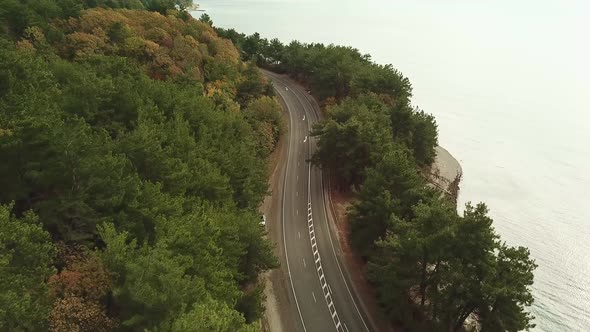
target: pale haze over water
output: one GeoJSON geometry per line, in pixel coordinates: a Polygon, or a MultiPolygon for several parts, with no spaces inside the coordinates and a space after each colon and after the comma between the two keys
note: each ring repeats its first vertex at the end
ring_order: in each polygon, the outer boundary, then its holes
{"type": "Polygon", "coordinates": [[[528,246],[539,266],[535,275],[533,314],[537,317],[535,331],[590,331],[590,108],[587,100],[590,96],[590,2],[565,0],[477,1],[458,0],[400,1],[284,0],[250,1],[196,0],[219,27],[231,27],[248,34],[256,32],[270,39],[276,37],[285,43],[293,40],[350,45],[372,55],[375,61],[382,64],[390,63],[411,80],[414,88],[413,104],[436,116],[439,127],[439,142],[461,161],[464,173],[460,201],[485,201],[490,208],[496,229],[509,244],[528,246]]]}

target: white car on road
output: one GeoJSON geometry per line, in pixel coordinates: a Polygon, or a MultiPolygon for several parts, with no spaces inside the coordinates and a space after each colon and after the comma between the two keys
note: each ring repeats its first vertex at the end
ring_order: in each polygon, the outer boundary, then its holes
{"type": "Polygon", "coordinates": [[[266,223],[266,215],[263,214],[261,217],[260,225],[263,227],[265,227],[266,223]]]}

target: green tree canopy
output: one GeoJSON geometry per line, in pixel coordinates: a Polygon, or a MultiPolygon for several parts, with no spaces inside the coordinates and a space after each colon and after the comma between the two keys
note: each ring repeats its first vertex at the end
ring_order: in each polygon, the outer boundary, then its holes
{"type": "Polygon", "coordinates": [[[0,160],[0,222],[0,267],[2,272],[0,330],[164,330],[184,329],[190,323],[197,330],[253,330],[264,310],[258,274],[279,265],[259,223],[258,206],[267,193],[268,161],[283,128],[279,103],[272,97],[269,84],[252,63],[242,63],[238,52],[230,42],[217,36],[211,26],[187,16],[186,10],[192,1],[87,0],[69,9],[67,1],[28,2],[0,0],[0,160]],[[67,252],[77,252],[74,258],[53,257],[53,240],[67,252]]]}
{"type": "Polygon", "coordinates": [[[314,126],[312,134],[319,138],[318,148],[311,161],[329,172],[337,190],[353,190],[354,200],[348,213],[351,243],[359,254],[369,262],[369,274],[378,291],[380,302],[393,319],[413,329],[426,329],[456,331],[461,329],[468,316],[478,318],[481,329],[492,331],[514,331],[531,327],[532,318],[525,309],[533,303],[529,287],[532,283],[535,265],[525,248],[512,248],[502,244],[494,231],[485,205],[467,206],[463,216],[458,216],[454,207],[443,198],[443,194],[428,184],[420,174],[434,162],[439,130],[433,116],[411,105],[412,87],[408,79],[391,65],[378,65],[369,56],[352,47],[293,41],[286,45],[275,39],[269,40],[256,33],[247,36],[232,29],[215,28],[221,37],[230,39],[241,51],[242,59],[255,61],[258,65],[274,71],[287,74],[307,86],[323,107],[325,120],[314,126]],[[500,283],[509,284],[507,276],[517,281],[509,286],[500,283]]]}
{"type": "Polygon", "coordinates": [[[467,204],[463,217],[457,215],[452,205],[437,199],[428,204],[420,203],[414,207],[414,218],[403,220],[392,214],[386,236],[378,242],[376,254],[372,255],[369,264],[370,278],[377,286],[380,301],[392,318],[401,321],[415,329],[430,328],[437,330],[461,331],[468,316],[475,315],[482,329],[488,331],[520,331],[534,326],[531,322],[533,318],[525,309],[533,303],[530,287],[533,282],[533,271],[536,266],[527,249],[510,247],[500,242],[492,227],[492,221],[484,204],[479,204],[475,207],[467,204]],[[409,305],[399,306],[405,300],[409,305]]]}
{"type": "Polygon", "coordinates": [[[51,300],[46,282],[49,277],[55,273],[52,262],[55,249],[47,232],[43,230],[38,218],[33,212],[26,212],[22,218],[15,217],[11,212],[13,205],[0,205],[0,329],[8,331],[23,331],[42,330],[47,328],[47,320],[51,306],[51,300]]]}

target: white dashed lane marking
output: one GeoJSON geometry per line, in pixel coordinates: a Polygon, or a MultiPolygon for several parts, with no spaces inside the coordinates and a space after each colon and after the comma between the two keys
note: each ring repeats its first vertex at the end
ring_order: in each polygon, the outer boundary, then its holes
{"type": "MultiPolygon", "coordinates": [[[[312,212],[311,203],[308,203],[308,227],[310,239],[311,246],[314,258],[314,261],[318,275],[323,294],[337,332],[345,332],[346,326],[342,324],[332,299],[332,291],[330,287],[327,283],[323,268],[321,262],[321,258],[318,249],[314,226],[313,221],[313,217],[312,212]]],[[[316,300],[314,292],[312,292],[315,301],[316,300]]]]}

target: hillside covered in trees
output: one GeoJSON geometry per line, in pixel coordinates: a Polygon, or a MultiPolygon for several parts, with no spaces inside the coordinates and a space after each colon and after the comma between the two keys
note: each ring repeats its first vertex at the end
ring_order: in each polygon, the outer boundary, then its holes
{"type": "MultiPolygon", "coordinates": [[[[411,105],[412,89],[408,79],[389,65],[384,66],[373,63],[369,55],[364,55],[354,48],[319,44],[305,44],[295,41],[285,45],[276,39],[268,40],[256,33],[248,36],[231,29],[217,28],[219,35],[230,39],[240,48],[242,59],[255,61],[261,67],[287,74],[308,86],[311,92],[322,103],[325,119],[314,128],[314,135],[319,138],[317,153],[313,157],[313,161],[328,172],[341,190],[353,190],[355,199],[348,213],[350,228],[350,241],[356,251],[366,262],[366,272],[378,295],[378,301],[392,321],[410,331],[462,331],[468,319],[475,320],[481,331],[518,331],[531,328],[533,318],[527,310],[533,301],[530,288],[533,282],[533,272],[536,266],[527,248],[507,246],[494,230],[485,204],[467,205],[460,216],[455,205],[439,191],[428,184],[421,171],[434,161],[438,133],[435,118],[411,105]]],[[[201,20],[212,25],[211,19],[205,15],[201,20]]]]}
{"type": "Polygon", "coordinates": [[[272,89],[253,64],[243,62],[237,49],[208,25],[192,18],[185,10],[191,3],[185,0],[42,0],[36,1],[0,0],[0,235],[0,331],[255,331],[262,311],[262,288],[257,274],[278,264],[265,237],[257,208],[267,192],[267,160],[282,131],[280,107],[271,94],[272,89]]]}

